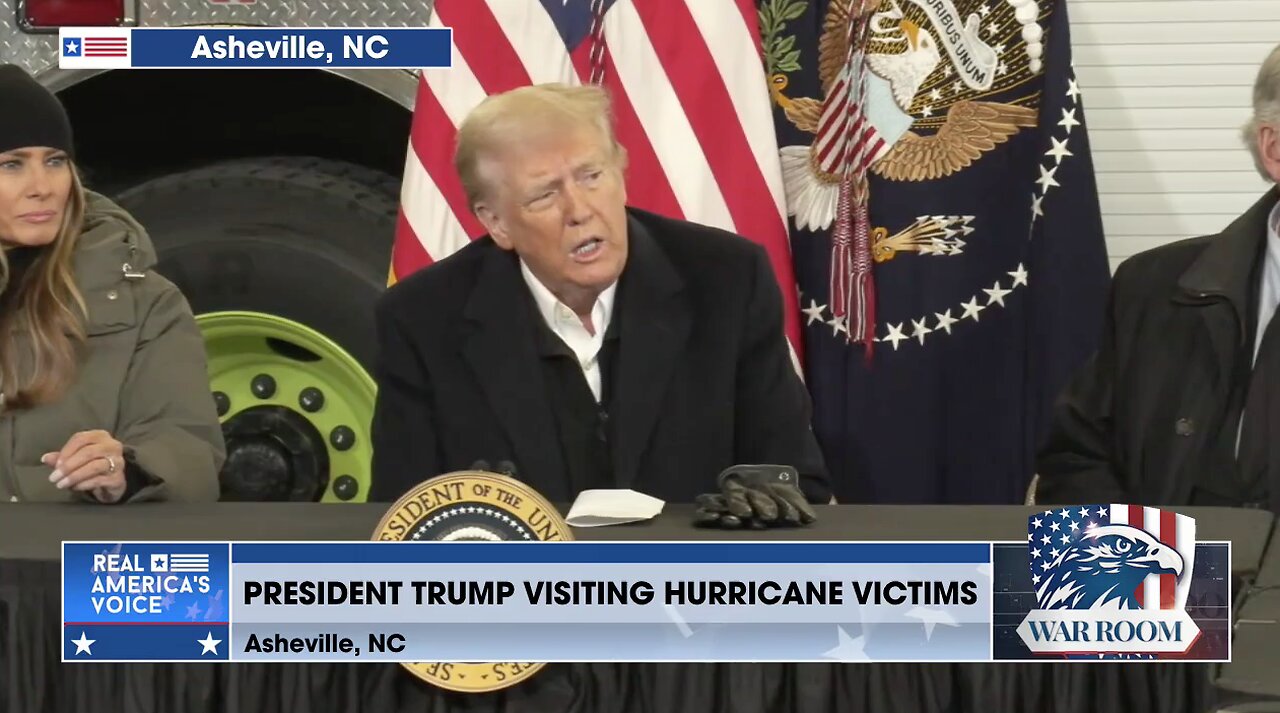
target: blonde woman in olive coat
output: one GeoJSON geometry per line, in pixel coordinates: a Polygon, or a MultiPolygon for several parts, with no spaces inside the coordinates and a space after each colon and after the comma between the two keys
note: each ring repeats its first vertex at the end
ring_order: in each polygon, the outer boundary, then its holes
{"type": "Polygon", "coordinates": [[[218,474],[226,449],[209,387],[203,342],[187,302],[174,285],[150,269],[157,258],[145,230],[113,202],[82,187],[73,163],[70,125],[59,102],[20,68],[0,65],[0,105],[23,109],[0,114],[0,348],[0,502],[84,501],[111,504],[144,500],[215,501],[218,497],[218,474]]]}

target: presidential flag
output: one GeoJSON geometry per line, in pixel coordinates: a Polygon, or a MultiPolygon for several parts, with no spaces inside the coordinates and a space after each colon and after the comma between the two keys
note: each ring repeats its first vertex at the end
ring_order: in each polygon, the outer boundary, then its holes
{"type": "Polygon", "coordinates": [[[471,213],[452,164],[456,127],[485,96],[521,86],[551,82],[604,85],[612,96],[618,138],[630,154],[626,188],[631,206],[736,232],[762,245],[768,252],[785,304],[787,334],[796,353],[800,353],[798,301],[789,249],[780,164],[753,0],[438,0],[430,25],[453,28],[452,68],[422,71],[407,155],[392,270],[393,281],[445,257],[485,232],[471,213]]]}
{"type": "Polygon", "coordinates": [[[1067,8],[1062,0],[759,0],[760,25],[778,132],[806,342],[806,376],[814,401],[814,424],[840,500],[888,503],[1011,503],[1023,500],[1052,400],[1097,343],[1110,275],[1080,91],[1072,70],[1067,8]]]}

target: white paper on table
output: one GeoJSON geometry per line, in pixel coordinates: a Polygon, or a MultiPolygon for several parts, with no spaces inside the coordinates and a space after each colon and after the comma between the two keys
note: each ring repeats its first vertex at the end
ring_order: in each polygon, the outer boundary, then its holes
{"type": "Polygon", "coordinates": [[[595,527],[622,524],[649,520],[660,514],[665,504],[662,500],[628,489],[594,489],[581,492],[571,507],[566,520],[569,525],[575,527],[595,527]]]}

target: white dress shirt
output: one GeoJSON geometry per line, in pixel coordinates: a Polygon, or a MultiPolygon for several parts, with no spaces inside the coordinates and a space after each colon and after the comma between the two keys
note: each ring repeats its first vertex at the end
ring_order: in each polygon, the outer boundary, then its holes
{"type": "Polygon", "coordinates": [[[1253,360],[1255,363],[1264,332],[1280,303],[1280,203],[1271,212],[1268,222],[1268,234],[1258,306],[1258,321],[1256,327],[1257,338],[1255,340],[1253,360]]]}
{"type": "Polygon", "coordinates": [[[601,400],[602,379],[598,356],[612,316],[616,287],[616,281],[604,290],[597,299],[591,313],[591,320],[595,333],[588,332],[578,315],[572,309],[565,305],[534,275],[525,262],[521,259],[521,272],[534,298],[539,312],[547,325],[574,353],[597,402],[601,400]]]}

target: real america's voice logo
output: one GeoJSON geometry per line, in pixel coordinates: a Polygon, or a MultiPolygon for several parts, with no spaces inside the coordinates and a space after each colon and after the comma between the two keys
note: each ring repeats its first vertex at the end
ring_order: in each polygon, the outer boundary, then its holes
{"type": "Polygon", "coordinates": [[[1042,654],[1098,656],[1129,655],[1138,658],[1155,658],[1162,654],[1183,654],[1191,648],[1201,631],[1185,610],[1192,577],[1196,545],[1194,518],[1150,507],[1110,504],[1046,510],[1028,518],[1028,551],[1037,608],[1031,610],[1016,631],[1032,652],[1042,654]]]}

